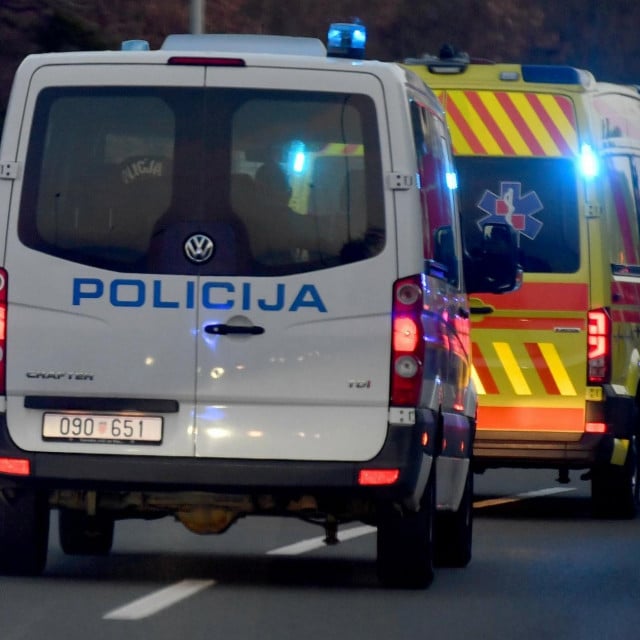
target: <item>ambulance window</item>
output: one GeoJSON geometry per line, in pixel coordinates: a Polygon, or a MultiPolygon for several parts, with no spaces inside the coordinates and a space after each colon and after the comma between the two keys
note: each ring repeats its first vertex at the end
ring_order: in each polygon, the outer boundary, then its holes
{"type": "Polygon", "coordinates": [[[609,201],[608,211],[613,212],[604,221],[610,241],[611,253],[609,257],[612,264],[625,265],[640,265],[640,244],[638,232],[638,187],[634,167],[638,161],[627,156],[608,156],[605,161],[608,180],[608,190],[607,197],[609,201]]]}
{"type": "Polygon", "coordinates": [[[459,233],[457,223],[457,203],[451,180],[454,170],[445,127],[441,121],[425,107],[412,99],[410,105],[419,182],[420,201],[423,218],[423,247],[425,261],[432,261],[445,267],[447,280],[454,286],[458,286],[458,269],[457,234],[459,233]]]}
{"type": "Polygon", "coordinates": [[[517,233],[521,266],[525,272],[556,273],[573,273],[580,267],[579,242],[579,214],[577,198],[577,181],[573,159],[567,158],[526,158],[478,156],[457,156],[456,162],[459,178],[459,193],[465,250],[472,253],[479,248],[481,241],[481,225],[488,222],[508,222],[517,233]]]}

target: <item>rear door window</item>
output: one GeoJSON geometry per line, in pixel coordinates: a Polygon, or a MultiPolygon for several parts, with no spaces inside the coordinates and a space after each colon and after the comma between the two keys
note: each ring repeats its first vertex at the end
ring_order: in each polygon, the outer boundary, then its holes
{"type": "Polygon", "coordinates": [[[32,249],[91,266],[127,272],[220,275],[261,275],[299,273],[366,259],[382,251],[385,241],[381,164],[374,102],[365,95],[324,92],[218,88],[69,87],[45,89],[39,96],[28,152],[19,227],[20,240],[32,249]],[[185,239],[201,232],[214,241],[210,258],[196,263],[188,259],[185,239]]]}
{"type": "Polygon", "coordinates": [[[459,192],[466,250],[472,252],[481,246],[481,225],[491,222],[507,222],[516,231],[520,253],[520,262],[525,272],[556,273],[575,273],[580,267],[578,206],[574,160],[567,158],[458,157],[456,159],[460,185],[459,192]]]}

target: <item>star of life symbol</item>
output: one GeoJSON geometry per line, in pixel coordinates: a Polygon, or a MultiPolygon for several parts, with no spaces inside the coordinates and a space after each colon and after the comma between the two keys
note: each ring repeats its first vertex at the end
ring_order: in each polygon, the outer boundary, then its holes
{"type": "Polygon", "coordinates": [[[492,223],[502,223],[506,222],[512,226],[518,234],[518,239],[521,234],[531,240],[535,239],[544,224],[533,216],[543,208],[542,202],[535,191],[531,191],[522,196],[522,182],[500,182],[500,195],[498,195],[486,189],[477,206],[487,214],[477,222],[481,229],[483,224],[492,223]]]}

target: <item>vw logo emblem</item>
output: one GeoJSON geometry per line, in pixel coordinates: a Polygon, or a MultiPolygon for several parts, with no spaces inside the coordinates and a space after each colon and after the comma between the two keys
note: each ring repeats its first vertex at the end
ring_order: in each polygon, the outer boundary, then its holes
{"type": "Polygon", "coordinates": [[[213,256],[215,247],[214,241],[208,236],[202,233],[197,233],[186,239],[184,246],[184,252],[187,258],[192,262],[196,264],[201,264],[209,260],[213,256]]]}

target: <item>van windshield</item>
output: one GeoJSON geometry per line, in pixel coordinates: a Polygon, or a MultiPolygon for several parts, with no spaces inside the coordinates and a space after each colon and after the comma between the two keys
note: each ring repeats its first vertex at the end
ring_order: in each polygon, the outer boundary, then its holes
{"type": "Polygon", "coordinates": [[[480,225],[490,222],[509,222],[517,233],[520,252],[520,262],[525,272],[557,273],[571,273],[577,271],[580,265],[579,248],[579,225],[575,166],[573,160],[564,158],[460,157],[456,161],[459,178],[459,190],[465,247],[468,252],[479,246],[481,240],[480,225]]]}
{"type": "Polygon", "coordinates": [[[21,241],[34,249],[80,263],[125,272],[227,275],[263,275],[296,273],[336,266],[373,257],[384,248],[385,232],[380,154],[374,102],[365,95],[323,92],[212,88],[126,87],[47,88],[39,95],[28,152],[19,227],[21,241]]]}

